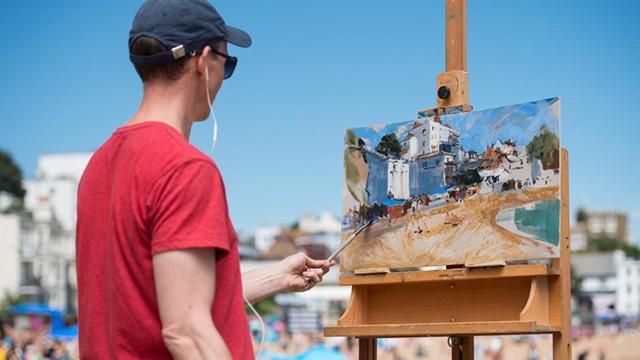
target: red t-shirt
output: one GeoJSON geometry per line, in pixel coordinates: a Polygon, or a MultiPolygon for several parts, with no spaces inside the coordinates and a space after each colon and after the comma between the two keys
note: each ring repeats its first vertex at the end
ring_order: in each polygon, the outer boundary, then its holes
{"type": "Polygon", "coordinates": [[[76,252],[76,262],[78,279],[79,329],[80,355],[84,359],[172,359],[163,341],[153,274],[152,255],[166,251],[193,248],[216,248],[216,290],[211,316],[234,359],[253,359],[253,349],[244,308],[236,233],[229,218],[224,185],[218,169],[212,160],[187,142],[178,131],[168,125],[157,122],[146,122],[119,128],[93,155],[79,183],[76,252]]]}

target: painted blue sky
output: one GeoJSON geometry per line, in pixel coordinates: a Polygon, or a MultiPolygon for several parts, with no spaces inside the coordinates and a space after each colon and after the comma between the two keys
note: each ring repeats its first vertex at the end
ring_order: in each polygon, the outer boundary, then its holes
{"type": "Polygon", "coordinates": [[[549,99],[472,112],[467,114],[452,114],[441,117],[443,124],[449,124],[460,132],[460,142],[465,150],[473,150],[480,153],[486,149],[487,145],[494,144],[499,140],[504,141],[510,139],[516,142],[517,146],[523,146],[529,143],[538,132],[543,124],[552,132],[559,136],[560,123],[559,118],[559,98],[549,99]]]}
{"type": "MultiPolygon", "coordinates": [[[[509,139],[515,141],[518,146],[524,146],[530,142],[543,125],[560,137],[560,110],[558,97],[489,109],[475,111],[468,113],[458,113],[441,116],[442,123],[449,125],[460,132],[460,142],[466,151],[472,150],[481,153],[486,149],[487,145],[494,144],[499,140],[504,141],[509,139]]],[[[413,127],[414,120],[382,124],[351,129],[355,135],[363,139],[374,149],[385,135],[394,133],[401,142],[413,127]]],[[[415,119],[422,122],[426,119],[415,119]]]]}
{"type": "MultiPolygon", "coordinates": [[[[400,2],[376,0],[279,1],[225,0],[212,2],[229,23],[248,30],[255,41],[250,49],[229,48],[240,59],[233,77],[225,82],[214,106],[220,125],[219,142],[213,156],[225,178],[231,216],[238,230],[250,230],[261,224],[292,222],[302,213],[329,209],[338,214],[341,206],[344,129],[416,118],[416,110],[434,106],[436,75],[444,69],[444,1],[409,0],[400,2]]],[[[626,211],[630,216],[635,239],[640,237],[640,191],[636,191],[640,172],[638,164],[640,124],[638,119],[640,36],[640,1],[622,0],[615,3],[621,11],[612,11],[610,1],[530,1],[493,0],[468,2],[468,68],[470,76],[470,101],[478,110],[558,96],[562,98],[562,141],[570,153],[571,206],[626,211]]],[[[4,34],[0,62],[0,146],[12,153],[28,177],[34,174],[38,156],[45,153],[94,151],[118,127],[126,122],[138,106],[142,87],[127,57],[127,35],[140,1],[0,1],[0,32],[4,34]]],[[[190,142],[210,154],[211,122],[194,125],[190,142]]]]}
{"type": "Polygon", "coordinates": [[[356,136],[365,140],[373,150],[380,142],[382,137],[391,133],[395,133],[397,138],[400,140],[404,139],[409,130],[411,130],[414,121],[409,121],[397,122],[386,124],[373,125],[369,127],[360,127],[351,129],[356,136]]]}

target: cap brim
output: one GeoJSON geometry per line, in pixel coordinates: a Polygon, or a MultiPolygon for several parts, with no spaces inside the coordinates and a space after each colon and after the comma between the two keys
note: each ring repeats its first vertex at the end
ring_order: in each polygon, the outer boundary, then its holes
{"type": "Polygon", "coordinates": [[[250,35],[246,32],[240,29],[227,25],[225,25],[226,29],[226,35],[225,40],[230,43],[240,47],[246,48],[250,46],[252,42],[250,35]]]}

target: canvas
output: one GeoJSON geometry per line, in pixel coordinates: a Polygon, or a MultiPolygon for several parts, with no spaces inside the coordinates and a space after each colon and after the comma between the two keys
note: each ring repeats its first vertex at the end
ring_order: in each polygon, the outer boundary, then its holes
{"type": "Polygon", "coordinates": [[[560,98],[550,99],[480,111],[425,117],[403,122],[348,129],[345,137],[344,166],[343,239],[347,237],[370,219],[373,223],[345,250],[340,259],[342,272],[371,268],[396,268],[439,265],[472,264],[557,257],[560,228],[560,134],[560,98]]]}

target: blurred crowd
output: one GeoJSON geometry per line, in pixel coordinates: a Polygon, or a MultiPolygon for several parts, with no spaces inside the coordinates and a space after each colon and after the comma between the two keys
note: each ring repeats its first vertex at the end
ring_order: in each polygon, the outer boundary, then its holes
{"type": "MultiPolygon", "coordinates": [[[[358,340],[353,338],[334,338],[322,337],[322,330],[291,333],[282,319],[272,318],[267,322],[264,345],[260,347],[261,328],[256,318],[250,317],[250,325],[256,351],[261,350],[259,359],[268,360],[308,360],[312,359],[335,360],[358,359],[358,340]]],[[[73,340],[64,341],[51,339],[48,335],[49,331],[47,324],[38,329],[15,328],[10,322],[0,320],[0,360],[72,360],[79,359],[77,352],[77,342],[73,340]]],[[[603,327],[598,331],[579,336],[573,343],[573,358],[580,360],[637,359],[640,352],[640,329],[603,327]]],[[[534,360],[552,359],[552,342],[551,335],[523,335],[525,336],[475,337],[475,360],[509,360],[513,359],[534,360]]],[[[447,338],[399,338],[397,339],[378,339],[378,360],[407,360],[414,359],[431,360],[451,358],[451,350],[447,344],[447,338]]]]}
{"type": "Polygon", "coordinates": [[[73,340],[68,341],[54,340],[48,337],[49,330],[48,325],[43,325],[40,329],[36,330],[27,329],[23,328],[19,329],[14,328],[9,322],[0,320],[0,360],[71,360],[78,359],[77,352],[77,342],[73,340]]]}

